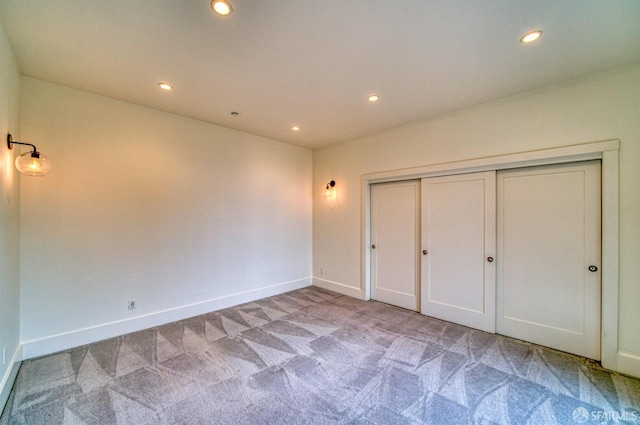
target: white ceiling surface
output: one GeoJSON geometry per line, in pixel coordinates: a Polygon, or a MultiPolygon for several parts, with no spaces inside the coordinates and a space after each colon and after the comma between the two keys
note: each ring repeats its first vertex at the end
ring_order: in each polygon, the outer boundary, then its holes
{"type": "Polygon", "coordinates": [[[206,0],[0,0],[0,19],[24,75],[167,111],[301,146],[314,148],[380,131],[483,102],[640,60],[640,0],[631,0],[255,0],[230,0],[234,10],[228,18],[215,15],[206,0]],[[545,33],[538,43],[526,46],[518,42],[521,34],[537,28],[545,33]],[[164,92],[156,86],[161,80],[175,85],[173,92],[164,92]],[[382,95],[378,104],[368,104],[366,96],[374,92],[382,95]],[[302,128],[297,134],[290,130],[294,124],[302,128]]]}

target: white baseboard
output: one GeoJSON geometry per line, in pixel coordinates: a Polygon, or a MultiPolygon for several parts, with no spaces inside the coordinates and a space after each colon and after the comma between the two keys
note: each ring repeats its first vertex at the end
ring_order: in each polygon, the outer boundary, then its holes
{"type": "Polygon", "coordinates": [[[12,388],[18,372],[21,363],[20,360],[22,357],[22,345],[18,345],[11,360],[9,364],[10,365],[6,370],[1,382],[0,383],[0,415],[4,409],[12,388]]]}
{"type": "Polygon", "coordinates": [[[99,325],[50,336],[43,338],[22,342],[22,359],[28,359],[54,353],[76,347],[110,338],[158,326],[241,304],[263,298],[280,294],[313,285],[311,277],[277,284],[253,290],[237,293],[196,303],[123,320],[99,325]]]}
{"type": "Polygon", "coordinates": [[[621,373],[635,377],[640,378],[640,356],[635,355],[628,353],[623,352],[619,352],[617,357],[617,371],[621,373]]]}
{"type": "Polygon", "coordinates": [[[364,300],[365,296],[364,291],[359,288],[354,287],[350,286],[340,283],[314,277],[313,280],[313,285],[325,289],[345,295],[364,300]]]}

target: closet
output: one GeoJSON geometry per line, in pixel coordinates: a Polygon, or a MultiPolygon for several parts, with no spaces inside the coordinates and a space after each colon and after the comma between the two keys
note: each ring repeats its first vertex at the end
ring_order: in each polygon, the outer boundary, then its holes
{"type": "Polygon", "coordinates": [[[554,165],[423,178],[419,180],[371,185],[371,294],[374,299],[418,311],[423,314],[489,332],[498,333],[595,359],[600,358],[600,327],[601,295],[600,269],[600,160],[554,165]]]}

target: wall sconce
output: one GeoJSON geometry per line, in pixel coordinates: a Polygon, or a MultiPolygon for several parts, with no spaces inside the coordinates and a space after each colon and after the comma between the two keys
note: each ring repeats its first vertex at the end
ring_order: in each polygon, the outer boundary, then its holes
{"type": "Polygon", "coordinates": [[[12,149],[14,144],[29,146],[33,149],[31,152],[26,152],[17,157],[15,161],[16,168],[23,174],[31,176],[43,176],[51,170],[52,166],[51,161],[44,155],[37,151],[37,149],[35,145],[28,143],[13,141],[12,135],[8,133],[7,142],[8,149],[12,149]]]}
{"type": "Polygon", "coordinates": [[[336,184],[334,180],[331,180],[331,181],[327,183],[325,191],[325,198],[328,206],[331,211],[334,208],[336,204],[336,200],[337,196],[335,186],[336,184]]]}
{"type": "Polygon", "coordinates": [[[327,198],[331,198],[335,197],[335,184],[336,184],[334,180],[332,180],[326,185],[325,196],[327,198]]]}

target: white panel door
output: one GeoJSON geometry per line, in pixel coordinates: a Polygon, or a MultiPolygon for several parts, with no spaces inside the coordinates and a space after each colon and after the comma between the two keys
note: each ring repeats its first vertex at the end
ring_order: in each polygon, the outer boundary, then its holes
{"type": "Polygon", "coordinates": [[[418,180],[378,184],[371,185],[371,295],[373,299],[416,311],[418,310],[419,268],[419,231],[420,185],[418,180]]]}
{"type": "Polygon", "coordinates": [[[498,172],[498,267],[497,332],[593,359],[600,359],[600,314],[601,292],[600,255],[600,193],[600,161],[583,163],[565,164],[498,172]]]}
{"type": "Polygon", "coordinates": [[[495,268],[493,260],[495,256],[495,172],[484,172],[422,179],[422,267],[421,312],[427,315],[489,332],[495,332],[495,268]]]}

